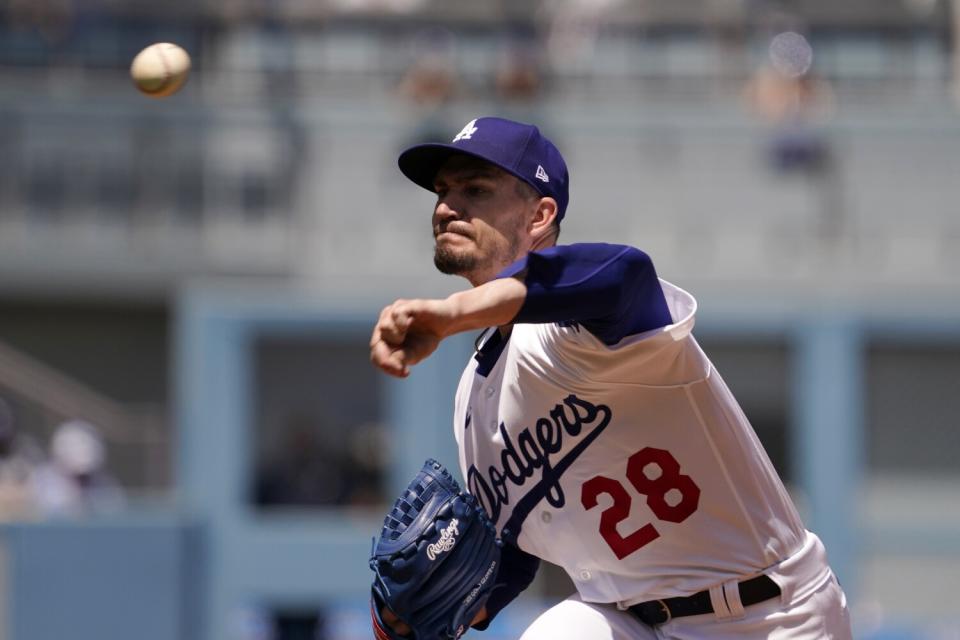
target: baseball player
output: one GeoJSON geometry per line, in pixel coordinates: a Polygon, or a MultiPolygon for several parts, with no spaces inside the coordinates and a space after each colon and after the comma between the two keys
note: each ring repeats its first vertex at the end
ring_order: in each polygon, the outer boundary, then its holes
{"type": "MultiPolygon", "coordinates": [[[[465,486],[487,512],[504,544],[495,588],[472,626],[482,629],[533,580],[540,559],[563,566],[578,592],[545,612],[523,633],[522,640],[761,638],[790,639],[851,638],[846,599],[828,564],[821,540],[805,529],[783,485],[734,397],[691,334],[697,305],[691,294],[658,277],[650,257],[634,247],[610,244],[556,244],[568,202],[569,175],[560,151],[533,126],[493,117],[472,119],[448,144],[422,144],[406,150],[399,157],[400,170],[416,184],[437,194],[432,219],[437,269],[466,278],[473,287],[442,299],[399,300],[383,309],[371,338],[371,362],[388,374],[404,377],[448,335],[483,330],[460,381],[455,402],[454,429],[465,486]]],[[[405,630],[404,623],[384,608],[383,621],[405,630]]]]}

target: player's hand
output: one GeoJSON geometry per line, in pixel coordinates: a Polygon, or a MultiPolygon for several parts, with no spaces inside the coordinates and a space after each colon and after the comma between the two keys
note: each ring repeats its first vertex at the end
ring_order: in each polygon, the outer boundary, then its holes
{"type": "Polygon", "coordinates": [[[410,368],[430,355],[447,335],[454,312],[449,300],[420,300],[399,300],[384,308],[373,331],[370,343],[370,357],[372,363],[386,373],[399,377],[408,377],[410,368]]]}
{"type": "Polygon", "coordinates": [[[471,627],[487,619],[487,610],[485,605],[474,617],[471,623],[471,627]]]}
{"type": "Polygon", "coordinates": [[[384,606],[381,609],[381,617],[384,623],[390,626],[393,631],[399,635],[404,636],[408,635],[412,631],[411,627],[402,621],[388,608],[384,606]]]}
{"type": "MultiPolygon", "coordinates": [[[[384,622],[389,625],[394,632],[402,636],[406,636],[412,631],[411,627],[402,621],[391,611],[386,607],[381,607],[381,616],[384,622]]],[[[484,606],[474,617],[471,623],[471,626],[484,621],[487,617],[487,610],[484,606]]]]}

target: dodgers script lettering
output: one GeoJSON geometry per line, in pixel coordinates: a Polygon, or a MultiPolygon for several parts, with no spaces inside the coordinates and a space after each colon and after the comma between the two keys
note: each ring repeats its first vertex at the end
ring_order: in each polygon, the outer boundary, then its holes
{"type": "Polygon", "coordinates": [[[467,481],[469,490],[481,503],[494,522],[498,521],[503,505],[511,503],[511,486],[516,489],[524,488],[528,480],[539,471],[540,478],[517,504],[511,517],[511,522],[521,523],[539,500],[545,497],[550,505],[558,509],[565,505],[565,497],[559,482],[563,473],[610,422],[611,411],[607,405],[596,405],[571,394],[553,407],[546,416],[538,418],[533,425],[522,428],[513,441],[504,423],[500,422],[499,429],[504,445],[500,453],[500,466],[492,465],[483,473],[473,465],[469,468],[467,481]],[[554,461],[550,458],[563,449],[565,438],[582,438],[561,459],[554,461]]]}

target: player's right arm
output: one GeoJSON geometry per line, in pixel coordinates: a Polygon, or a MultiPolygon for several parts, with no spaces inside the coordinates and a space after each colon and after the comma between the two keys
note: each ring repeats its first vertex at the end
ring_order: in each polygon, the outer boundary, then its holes
{"type": "Polygon", "coordinates": [[[517,314],[525,301],[527,292],[525,284],[517,278],[500,278],[469,290],[458,292],[444,299],[399,300],[384,308],[374,329],[370,343],[372,363],[388,374],[400,377],[409,376],[409,368],[429,356],[444,338],[461,332],[509,324],[517,314]]]}
{"type": "Polygon", "coordinates": [[[602,243],[581,243],[556,246],[532,252],[503,271],[498,277],[522,277],[527,289],[524,302],[513,322],[518,323],[551,323],[556,322],[577,323],[608,345],[616,344],[625,337],[668,325],[673,321],[654,266],[648,255],[634,247],[602,243]]]}
{"type": "Polygon", "coordinates": [[[409,367],[427,358],[444,338],[460,332],[519,323],[576,322],[580,324],[607,344],[615,344],[624,337],[670,324],[671,318],[654,266],[646,254],[633,247],[596,243],[558,246],[531,253],[509,267],[495,279],[472,289],[456,293],[445,299],[398,300],[383,310],[371,338],[371,361],[386,373],[399,377],[409,376],[409,367]]]}

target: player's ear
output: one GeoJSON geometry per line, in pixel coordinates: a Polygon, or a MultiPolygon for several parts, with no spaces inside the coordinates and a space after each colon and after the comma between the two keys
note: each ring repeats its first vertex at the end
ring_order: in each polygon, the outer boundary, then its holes
{"type": "Polygon", "coordinates": [[[550,197],[542,197],[536,204],[536,208],[529,224],[529,232],[534,239],[540,239],[552,231],[557,214],[558,209],[556,201],[550,197]]]}

